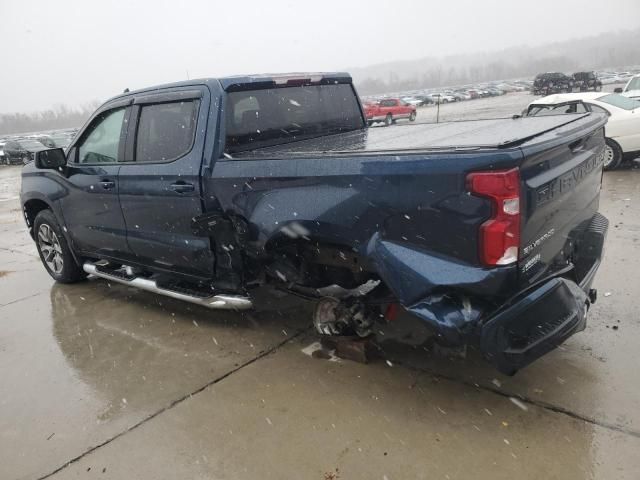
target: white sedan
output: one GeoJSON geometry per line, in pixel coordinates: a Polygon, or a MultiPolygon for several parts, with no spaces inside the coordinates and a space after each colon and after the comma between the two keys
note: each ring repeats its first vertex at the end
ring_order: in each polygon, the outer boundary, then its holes
{"type": "Polygon", "coordinates": [[[619,166],[624,157],[629,158],[634,158],[640,154],[640,101],[616,94],[597,92],[581,92],[577,93],[556,94],[540,98],[529,104],[524,114],[528,116],[532,116],[594,112],[605,113],[608,117],[608,121],[605,127],[605,138],[606,142],[604,170],[611,170],[619,166]]]}
{"type": "Polygon", "coordinates": [[[424,104],[423,100],[418,99],[414,97],[410,97],[406,96],[401,98],[401,100],[407,104],[414,106],[421,106],[424,104]]]}
{"type": "Polygon", "coordinates": [[[623,89],[616,89],[615,92],[620,93],[625,96],[631,98],[635,99],[640,100],[640,75],[636,75],[629,79],[629,80],[623,89]]]}

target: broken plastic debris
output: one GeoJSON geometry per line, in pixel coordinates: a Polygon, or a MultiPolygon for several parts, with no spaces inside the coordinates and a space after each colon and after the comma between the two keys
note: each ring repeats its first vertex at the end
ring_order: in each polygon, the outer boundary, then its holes
{"type": "Polygon", "coordinates": [[[514,397],[510,397],[510,401],[515,405],[524,411],[528,411],[528,406],[526,405],[520,400],[514,397]]]}

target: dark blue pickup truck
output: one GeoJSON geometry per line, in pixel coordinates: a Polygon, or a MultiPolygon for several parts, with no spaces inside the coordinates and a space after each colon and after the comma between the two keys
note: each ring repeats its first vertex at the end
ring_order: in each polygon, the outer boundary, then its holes
{"type": "Polygon", "coordinates": [[[313,320],[319,333],[364,336],[398,304],[430,326],[439,342],[453,346],[475,344],[499,370],[512,374],[584,328],[587,311],[597,294],[590,288],[601,259],[608,221],[597,212],[602,178],[605,117],[596,113],[369,128],[349,74],[333,73],[235,77],[188,81],[125,93],[106,102],[91,117],[67,150],[44,150],[23,170],[21,200],[26,221],[46,270],[59,282],[77,282],[90,274],[213,308],[251,309],[251,289],[267,283],[318,301],[313,320]]]}

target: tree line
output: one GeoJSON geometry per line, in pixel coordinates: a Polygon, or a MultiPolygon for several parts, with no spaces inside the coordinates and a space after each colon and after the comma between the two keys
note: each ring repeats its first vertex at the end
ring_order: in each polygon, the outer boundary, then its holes
{"type": "Polygon", "coordinates": [[[101,104],[97,100],[74,108],[64,105],[57,105],[50,109],[38,112],[30,113],[16,113],[0,114],[0,134],[13,134],[37,132],[51,130],[80,127],[96,109],[101,104]]]}
{"type": "Polygon", "coordinates": [[[640,42],[640,29],[604,34],[542,45],[537,47],[523,46],[507,48],[501,51],[472,53],[442,57],[427,57],[415,60],[391,62],[360,68],[350,69],[360,94],[390,93],[396,91],[433,88],[477,83],[490,81],[532,77],[539,73],[553,71],[572,73],[577,71],[616,68],[640,64],[640,51],[637,47],[640,42]]]}

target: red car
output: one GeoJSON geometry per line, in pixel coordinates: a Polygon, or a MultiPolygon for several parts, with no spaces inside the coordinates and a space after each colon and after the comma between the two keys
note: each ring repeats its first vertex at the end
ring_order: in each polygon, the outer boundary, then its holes
{"type": "Polygon", "coordinates": [[[392,124],[398,119],[407,119],[410,121],[415,121],[417,114],[416,107],[408,104],[399,99],[383,99],[376,103],[365,103],[364,109],[367,122],[369,126],[377,122],[382,122],[387,126],[392,124]]]}

